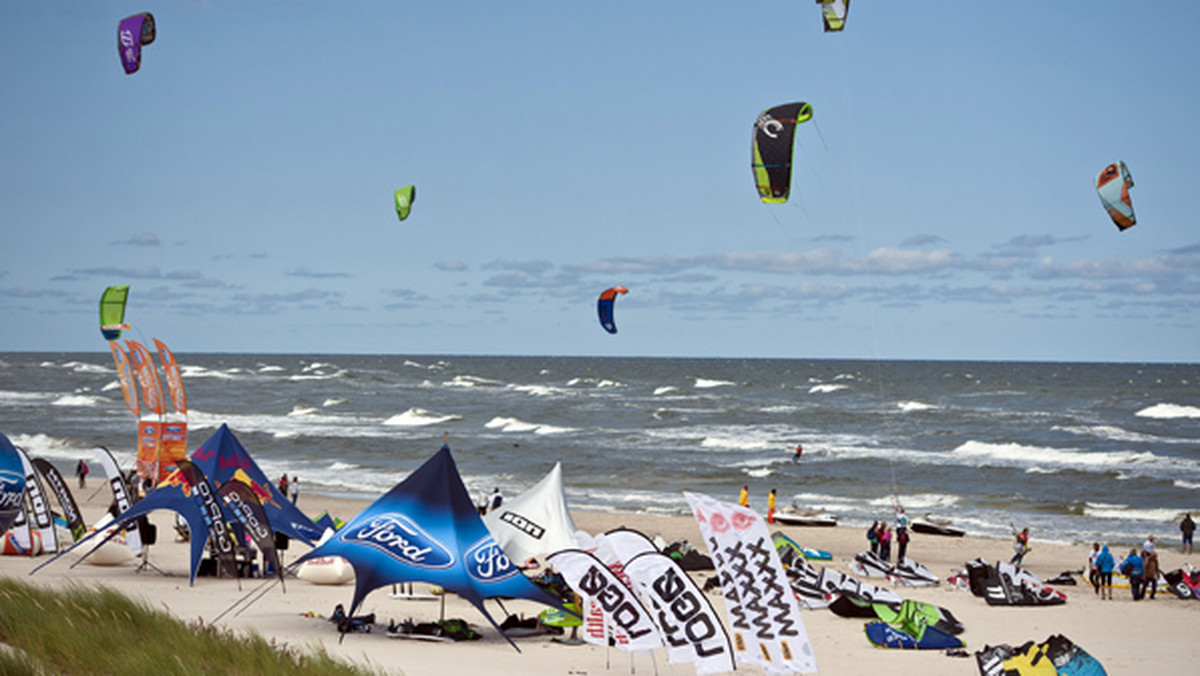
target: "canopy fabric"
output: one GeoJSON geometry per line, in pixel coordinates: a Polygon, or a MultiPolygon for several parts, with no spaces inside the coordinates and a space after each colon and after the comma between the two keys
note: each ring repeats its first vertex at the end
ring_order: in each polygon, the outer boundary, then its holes
{"type": "Polygon", "coordinates": [[[435,455],[337,531],[333,536],[296,561],[337,555],[347,560],[355,570],[356,586],[348,614],[353,615],[370,592],[382,586],[406,582],[424,582],[438,585],[472,603],[503,636],[503,631],[483,606],[486,598],[523,598],[561,609],[561,602],[526,578],[511,562],[484,525],[463,483],[448,447],[443,446],[435,455]]]}
{"type": "Polygon", "coordinates": [[[320,539],[323,530],[284,496],[266,476],[225,423],[191,454],[191,461],[204,472],[217,487],[234,478],[248,485],[259,499],[273,530],[313,545],[320,539]]]}
{"type": "Polygon", "coordinates": [[[491,511],[484,517],[484,522],[496,541],[512,561],[525,561],[529,558],[548,555],[558,551],[577,547],[575,536],[576,528],[568,510],[564,494],[561,463],[556,463],[549,473],[539,482],[515,498],[504,502],[501,507],[491,511]]]}

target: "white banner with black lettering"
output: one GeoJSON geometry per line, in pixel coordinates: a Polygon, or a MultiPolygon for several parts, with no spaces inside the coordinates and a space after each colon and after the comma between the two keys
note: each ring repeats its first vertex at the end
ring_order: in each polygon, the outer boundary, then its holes
{"type": "Polygon", "coordinates": [[[685,496],[693,512],[719,574],[733,636],[733,645],[738,662],[760,665],[766,674],[807,673],[816,672],[815,656],[802,621],[798,604],[791,590],[762,517],[752,510],[716,500],[706,495],[684,492],[685,496]]]}
{"type": "Polygon", "coordinates": [[[671,558],[656,551],[646,551],[633,556],[624,566],[624,571],[642,597],[654,609],[668,652],[668,658],[671,663],[694,663],[697,673],[708,674],[732,671],[735,667],[731,641],[714,608],[692,579],[671,558]]]}
{"type": "Polygon", "coordinates": [[[631,651],[651,650],[663,645],[662,639],[648,612],[637,598],[632,589],[623,582],[602,562],[593,555],[583,550],[574,549],[557,552],[547,559],[563,576],[568,585],[580,596],[583,602],[583,639],[592,644],[607,645],[607,626],[611,626],[628,641],[618,641],[618,647],[631,651]],[[594,614],[597,607],[602,614],[598,617],[594,614]]]}

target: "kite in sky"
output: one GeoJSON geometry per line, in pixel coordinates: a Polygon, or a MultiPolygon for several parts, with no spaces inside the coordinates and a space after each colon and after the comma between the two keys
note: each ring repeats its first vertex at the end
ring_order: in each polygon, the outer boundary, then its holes
{"type": "Polygon", "coordinates": [[[825,32],[840,32],[844,29],[848,14],[850,0],[816,0],[817,4],[821,5],[825,32]]]}
{"type": "Polygon", "coordinates": [[[121,329],[128,329],[129,325],[124,322],[125,309],[129,290],[129,285],[107,287],[100,298],[99,313],[100,329],[104,338],[109,341],[120,339],[121,329]]]}
{"type": "Polygon", "coordinates": [[[147,12],[134,15],[125,18],[120,21],[118,31],[118,50],[126,74],[132,74],[140,68],[141,58],[141,46],[150,44],[155,40],[156,34],[155,20],[152,14],[147,12]]]}
{"type": "Polygon", "coordinates": [[[624,294],[628,292],[628,289],[622,286],[615,286],[602,292],[598,300],[598,312],[600,324],[611,334],[616,334],[617,332],[613,316],[614,305],[617,294],[624,294]]]}
{"type": "Polygon", "coordinates": [[[400,221],[404,221],[409,215],[413,204],[415,200],[415,186],[410,185],[399,188],[395,191],[394,196],[396,211],[400,221]]]}
{"type": "Polygon", "coordinates": [[[1129,191],[1134,185],[1131,175],[1123,161],[1119,161],[1107,166],[1100,174],[1097,181],[1097,190],[1101,201],[1116,226],[1122,231],[1136,224],[1136,220],[1129,191]]]}
{"type": "Polygon", "coordinates": [[[811,119],[813,114],[812,105],[802,102],[777,105],[760,113],[754,125],[752,166],[759,195],[763,203],[783,203],[787,201],[790,192],[793,143],[796,126],[811,119]]]}

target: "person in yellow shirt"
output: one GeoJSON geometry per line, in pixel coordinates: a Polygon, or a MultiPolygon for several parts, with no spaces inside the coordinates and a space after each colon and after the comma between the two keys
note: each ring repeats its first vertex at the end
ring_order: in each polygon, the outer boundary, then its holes
{"type": "Polygon", "coordinates": [[[769,493],[768,498],[768,506],[767,519],[768,523],[774,523],[774,515],[776,508],[776,489],[773,488],[769,493]]]}
{"type": "Polygon", "coordinates": [[[743,507],[749,507],[748,489],[748,485],[744,485],[741,491],[739,498],[738,504],[743,507]]]}

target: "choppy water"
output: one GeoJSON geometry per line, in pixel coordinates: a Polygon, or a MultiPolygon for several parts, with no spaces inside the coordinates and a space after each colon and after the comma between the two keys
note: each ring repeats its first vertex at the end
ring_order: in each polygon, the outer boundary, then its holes
{"type": "MultiPolygon", "coordinates": [[[[1039,538],[1063,541],[1140,541],[1150,532],[1174,538],[1182,511],[1200,511],[1200,365],[682,359],[178,354],[188,394],[191,450],[226,422],[270,477],[295,473],[306,491],[371,498],[383,493],[438,449],[446,432],[471,494],[481,497],[497,486],[510,495],[522,491],[562,460],[571,507],[686,514],[683,489],[733,500],[744,483],[761,509],[767,490],[778,488],[781,502],[824,507],[851,525],[889,516],[896,498],[913,515],[929,512],[950,517],[974,535],[1005,536],[1010,523],[1032,526],[1039,538]],[[790,460],[798,442],[806,449],[800,464],[790,460]]],[[[0,353],[0,430],[35,456],[46,457],[68,471],[95,444],[107,446],[124,466],[131,466],[136,441],[134,419],[125,407],[109,352],[71,354],[0,353]]]]}

